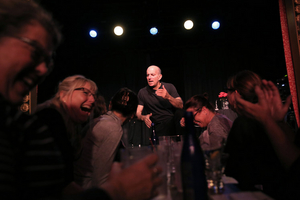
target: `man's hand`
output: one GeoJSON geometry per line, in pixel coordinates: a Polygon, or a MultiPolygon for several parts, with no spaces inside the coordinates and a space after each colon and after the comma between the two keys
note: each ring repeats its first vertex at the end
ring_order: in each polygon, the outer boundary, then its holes
{"type": "Polygon", "coordinates": [[[144,122],[148,128],[150,128],[152,123],[152,120],[151,122],[150,118],[152,115],[152,113],[146,115],[142,115],[142,110],[143,112],[144,106],[142,105],[138,105],[136,113],[137,118],[140,120],[144,121],[144,122]]]}
{"type": "Polygon", "coordinates": [[[165,88],[163,84],[162,89],[159,89],[155,92],[157,96],[160,96],[165,99],[169,99],[170,95],[166,89],[165,88]]]}
{"type": "Polygon", "coordinates": [[[185,118],[183,116],[180,121],[180,125],[181,127],[185,127],[185,118]]]}
{"type": "Polygon", "coordinates": [[[152,113],[146,115],[145,116],[144,114],[142,118],[148,128],[150,128],[152,123],[152,120],[151,122],[150,118],[152,115],[152,113]]]}
{"type": "Polygon", "coordinates": [[[163,98],[168,100],[172,105],[173,106],[176,108],[178,108],[182,109],[183,107],[183,102],[181,98],[179,97],[175,98],[171,96],[165,88],[163,84],[162,89],[159,89],[155,92],[157,96],[161,96],[163,98]]]}
{"type": "Polygon", "coordinates": [[[114,163],[107,182],[101,186],[104,189],[109,193],[113,200],[143,200],[150,199],[157,195],[158,193],[156,189],[162,182],[162,178],[158,176],[162,171],[161,167],[155,166],[158,160],[158,156],[156,154],[152,154],[123,170],[121,169],[121,165],[117,163],[114,163]]]}

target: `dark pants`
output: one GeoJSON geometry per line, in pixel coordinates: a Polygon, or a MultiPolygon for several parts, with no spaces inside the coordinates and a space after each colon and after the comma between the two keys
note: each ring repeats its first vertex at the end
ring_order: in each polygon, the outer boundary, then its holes
{"type": "MultiPolygon", "coordinates": [[[[155,123],[155,126],[156,132],[158,136],[164,136],[179,135],[183,135],[184,133],[184,127],[183,129],[180,125],[180,121],[181,119],[184,115],[184,110],[182,109],[177,109],[172,118],[162,121],[154,123],[155,123]]],[[[150,128],[149,127],[150,135],[151,136],[152,129],[150,128]]]]}
{"type": "MultiPolygon", "coordinates": [[[[152,129],[147,127],[144,122],[139,120],[135,118],[131,120],[130,119],[129,123],[124,124],[123,127],[125,133],[125,129],[128,134],[128,142],[129,146],[137,146],[142,145],[140,146],[150,145],[149,138],[151,135],[152,129]]],[[[175,113],[173,118],[164,122],[159,122],[155,125],[156,131],[158,136],[178,135],[182,135],[184,134],[184,130],[185,129],[180,126],[180,121],[181,119],[184,115],[184,110],[180,109],[178,109],[175,113]]]]}

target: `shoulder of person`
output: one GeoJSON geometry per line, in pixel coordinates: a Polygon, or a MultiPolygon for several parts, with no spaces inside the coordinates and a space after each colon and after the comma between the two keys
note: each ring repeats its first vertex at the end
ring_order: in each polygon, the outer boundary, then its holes
{"type": "Polygon", "coordinates": [[[218,120],[222,122],[225,122],[230,124],[231,127],[233,123],[233,121],[226,116],[226,115],[218,113],[215,114],[217,115],[215,115],[218,120]]]}
{"type": "Polygon", "coordinates": [[[120,121],[115,120],[113,117],[106,114],[95,119],[93,123],[94,125],[92,129],[92,130],[94,133],[103,132],[107,133],[108,132],[113,132],[117,131],[122,130],[122,128],[119,122],[120,121]]]}
{"type": "Polygon", "coordinates": [[[58,121],[63,120],[63,118],[59,111],[54,108],[50,107],[45,107],[47,108],[44,108],[35,113],[36,115],[44,121],[49,120],[54,121],[58,121]]]}
{"type": "Polygon", "coordinates": [[[137,95],[139,99],[140,98],[145,95],[146,91],[147,93],[147,87],[149,86],[144,86],[146,87],[141,88],[138,93],[137,95]]]}
{"type": "Polygon", "coordinates": [[[263,126],[261,123],[254,119],[243,116],[240,116],[236,118],[231,128],[229,136],[232,132],[240,136],[238,137],[248,137],[248,139],[253,138],[254,138],[258,135],[265,134],[265,131],[263,126]]]}
{"type": "Polygon", "coordinates": [[[144,86],[146,87],[141,88],[138,93],[143,92],[145,89],[146,91],[148,86],[144,86]]]}
{"type": "Polygon", "coordinates": [[[48,107],[43,109],[42,109],[35,113],[38,117],[39,120],[46,124],[51,131],[53,131],[58,132],[56,131],[62,132],[66,131],[66,126],[63,117],[59,111],[54,108],[50,107],[48,107]]]}
{"type": "Polygon", "coordinates": [[[171,83],[161,82],[161,84],[165,86],[173,87],[175,86],[171,83]]]}
{"type": "Polygon", "coordinates": [[[162,86],[163,84],[167,90],[176,90],[175,86],[171,83],[169,83],[161,82],[162,86]]]}

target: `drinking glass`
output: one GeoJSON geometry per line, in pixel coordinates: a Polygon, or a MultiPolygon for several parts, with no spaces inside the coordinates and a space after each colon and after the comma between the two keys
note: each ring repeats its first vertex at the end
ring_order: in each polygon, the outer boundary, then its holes
{"type": "Polygon", "coordinates": [[[223,193],[224,189],[224,184],[222,180],[222,177],[224,172],[226,161],[229,155],[223,152],[223,147],[219,147],[217,148],[203,148],[204,157],[205,157],[206,176],[208,187],[208,191],[211,193],[215,194],[219,193],[223,193]]]}
{"type": "Polygon", "coordinates": [[[159,194],[151,200],[165,200],[169,198],[168,196],[167,179],[167,172],[166,174],[167,168],[167,152],[168,154],[167,148],[163,145],[159,144],[155,148],[148,146],[135,147],[131,148],[123,149],[121,151],[121,161],[123,164],[124,168],[128,167],[143,158],[152,153],[156,153],[158,156],[158,161],[157,165],[161,167],[163,172],[159,175],[162,177],[163,181],[161,185],[157,188],[159,194]]]}
{"type": "Polygon", "coordinates": [[[168,168],[167,167],[168,180],[168,184],[170,188],[175,188],[180,192],[182,192],[181,181],[180,159],[181,155],[182,147],[182,136],[178,135],[174,136],[169,136],[167,137],[169,150],[168,151],[168,160],[167,164],[168,168]]]}
{"type": "Polygon", "coordinates": [[[121,149],[121,160],[123,164],[123,167],[126,168],[138,161],[150,154],[153,153],[151,148],[147,146],[142,146],[140,147],[135,147],[131,148],[121,149]]]}

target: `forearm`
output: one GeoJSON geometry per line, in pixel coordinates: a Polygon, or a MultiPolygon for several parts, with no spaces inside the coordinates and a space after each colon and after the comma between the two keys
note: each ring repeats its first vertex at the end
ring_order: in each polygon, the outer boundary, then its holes
{"type": "Polygon", "coordinates": [[[292,164],[300,155],[300,151],[294,144],[281,128],[273,119],[269,118],[264,121],[264,125],[266,129],[267,133],[268,136],[279,159],[282,163],[285,168],[288,169],[292,164]]]}
{"type": "Polygon", "coordinates": [[[182,109],[183,107],[183,100],[182,102],[181,98],[175,98],[170,95],[168,95],[167,100],[176,108],[182,109]]]}
{"type": "Polygon", "coordinates": [[[292,129],[289,124],[283,121],[284,122],[281,122],[277,123],[285,134],[289,140],[293,143],[294,143],[296,134],[292,129]]]}
{"type": "Polygon", "coordinates": [[[136,115],[139,120],[144,121],[145,119],[145,115],[142,115],[140,112],[139,114],[137,113],[136,115]]]}

